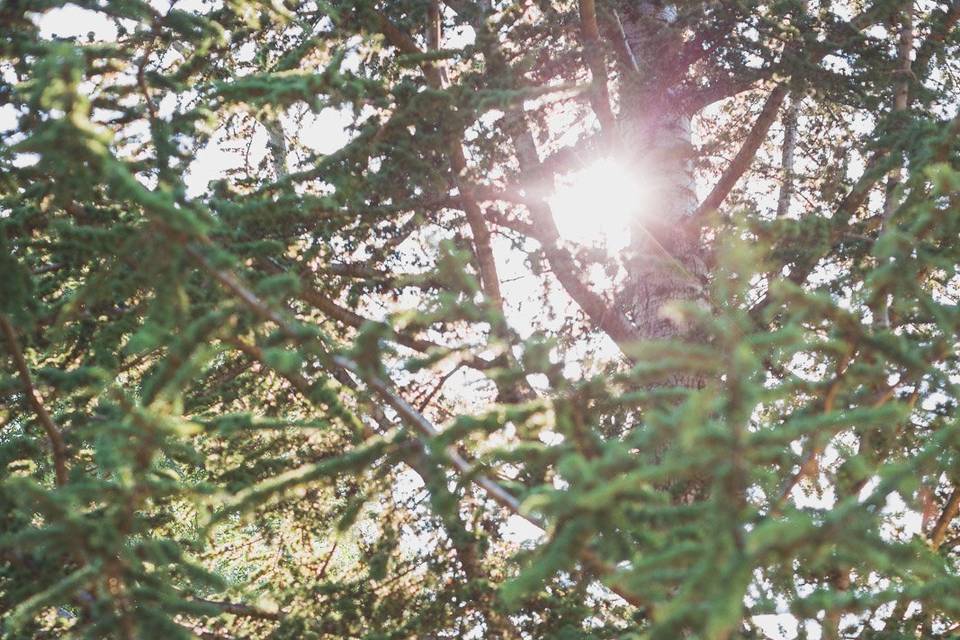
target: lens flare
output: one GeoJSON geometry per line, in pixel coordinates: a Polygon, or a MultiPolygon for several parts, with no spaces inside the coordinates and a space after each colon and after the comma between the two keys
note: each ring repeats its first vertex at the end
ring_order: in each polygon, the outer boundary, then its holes
{"type": "Polygon", "coordinates": [[[650,190],[646,187],[641,171],[627,166],[614,158],[605,157],[597,160],[579,171],[568,174],[559,180],[554,194],[548,198],[559,232],[564,239],[581,244],[604,246],[610,254],[623,250],[629,243],[631,224],[650,202],[650,190]]]}

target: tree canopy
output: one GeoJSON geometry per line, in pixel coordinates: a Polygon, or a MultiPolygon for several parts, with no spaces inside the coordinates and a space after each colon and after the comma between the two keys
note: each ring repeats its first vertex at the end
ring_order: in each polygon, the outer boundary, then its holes
{"type": "Polygon", "coordinates": [[[5,0],[0,11],[0,618],[9,638],[705,638],[951,638],[960,628],[960,423],[958,396],[960,138],[957,0],[513,0],[74,0],[5,0]],[[628,216],[622,231],[596,237],[615,209],[628,216]],[[57,15],[77,28],[68,36],[44,26],[57,15]]]}

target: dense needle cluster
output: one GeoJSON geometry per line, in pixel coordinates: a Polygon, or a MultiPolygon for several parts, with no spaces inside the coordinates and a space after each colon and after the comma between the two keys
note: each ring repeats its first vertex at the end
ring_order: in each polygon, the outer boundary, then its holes
{"type": "MultiPolygon", "coordinates": [[[[8,638],[652,638],[787,638],[917,638],[952,637],[960,626],[960,420],[957,413],[960,229],[957,0],[761,0],[675,3],[641,0],[175,0],[7,1],[0,4],[0,624],[8,638]],[[655,195],[636,206],[629,246],[617,255],[561,235],[549,204],[556,181],[601,160],[624,166],[655,195]],[[63,10],[110,28],[76,38],[46,32],[43,21],[63,10]]],[[[603,216],[606,193],[597,192],[587,216],[603,216]]]]}

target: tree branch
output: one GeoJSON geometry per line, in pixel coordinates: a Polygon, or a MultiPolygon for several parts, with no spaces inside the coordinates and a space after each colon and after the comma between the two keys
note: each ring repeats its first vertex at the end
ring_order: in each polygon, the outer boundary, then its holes
{"type": "MultiPolygon", "coordinates": [[[[340,305],[335,301],[301,279],[297,297],[340,323],[358,329],[369,322],[376,322],[340,305]]],[[[424,353],[449,350],[449,347],[406,333],[393,331],[392,340],[401,345],[418,352],[424,353]]],[[[472,355],[460,358],[462,363],[476,370],[486,370],[496,365],[491,362],[472,355]]],[[[259,264],[272,273],[279,273],[283,271],[282,267],[271,260],[258,260],[259,264]]]]}
{"type": "Polygon", "coordinates": [[[960,488],[955,488],[949,497],[947,502],[939,518],[929,536],[930,542],[934,549],[938,549],[942,544],[950,524],[957,516],[960,511],[960,488]]]}
{"type": "Polygon", "coordinates": [[[615,130],[616,120],[610,105],[610,99],[605,58],[597,24],[596,9],[594,0],[579,0],[579,8],[581,27],[581,37],[583,42],[585,58],[591,73],[591,103],[603,130],[609,134],[615,130]]]}
{"type": "Polygon", "coordinates": [[[693,219],[698,220],[718,209],[736,184],[752,163],[759,148],[765,139],[772,124],[776,119],[779,109],[782,104],[787,93],[787,88],[784,84],[780,84],[769,94],[752,128],[735,157],[728,166],[710,193],[693,214],[693,219]]]}
{"type": "Polygon", "coordinates": [[[66,445],[60,431],[45,408],[42,398],[34,386],[30,372],[16,336],[16,332],[9,319],[5,314],[0,314],[0,327],[5,337],[9,352],[13,360],[23,386],[28,403],[36,415],[50,442],[55,471],[55,481],[58,486],[64,486],[68,482],[66,445]]]}
{"type": "MultiPolygon", "coordinates": [[[[932,26],[930,32],[918,48],[913,65],[916,75],[920,77],[926,76],[928,65],[937,51],[943,44],[947,36],[960,19],[960,0],[954,0],[944,14],[942,20],[932,26]]],[[[920,85],[916,84],[912,87],[915,89],[920,85]]]]}
{"type": "Polygon", "coordinates": [[[249,605],[227,601],[217,601],[200,598],[190,598],[190,602],[216,607],[224,613],[228,613],[239,616],[258,619],[277,621],[282,618],[282,613],[268,611],[249,605]]]}
{"type": "MultiPolygon", "coordinates": [[[[452,139],[448,142],[450,163],[455,183],[459,191],[468,223],[472,234],[484,293],[498,309],[502,310],[502,298],[496,264],[490,242],[491,236],[470,184],[464,179],[468,167],[465,153],[460,139],[452,139]]],[[[404,53],[417,55],[423,53],[412,37],[395,26],[382,13],[379,18],[380,30],[389,43],[404,53]]],[[[419,65],[431,87],[435,89],[442,89],[446,84],[441,70],[431,61],[424,61],[419,65]]]]}
{"type": "MultiPolygon", "coordinates": [[[[440,434],[433,424],[392,390],[387,383],[375,376],[365,378],[355,363],[340,356],[325,358],[337,373],[349,372],[363,380],[392,408],[403,421],[424,437],[432,438],[440,434]]],[[[213,267],[199,252],[187,247],[188,254],[207,272],[248,306],[259,316],[276,323],[286,335],[297,338],[299,331],[281,315],[273,311],[233,274],[213,267]]],[[[476,468],[453,448],[447,452],[451,465],[467,479],[485,491],[496,503],[543,530],[545,524],[529,514],[521,513],[519,501],[488,476],[476,472],[476,468]]],[[[250,356],[264,362],[262,351],[257,347],[237,339],[230,342],[250,356]]],[[[629,603],[639,607],[644,605],[642,600],[622,587],[611,585],[611,590],[629,603]]],[[[298,374],[282,373],[290,381],[296,380],[295,387],[309,398],[310,384],[298,374]]],[[[606,576],[614,570],[604,564],[587,550],[584,561],[594,567],[603,569],[606,576]]],[[[361,421],[364,431],[372,435],[370,427],[361,421]]],[[[425,446],[423,442],[418,440],[419,446],[425,446]]]]}
{"type": "Polygon", "coordinates": [[[632,50],[629,45],[623,25],[619,15],[615,9],[611,7],[605,13],[606,18],[605,21],[608,25],[609,29],[612,33],[610,38],[613,43],[615,52],[621,67],[627,76],[638,76],[640,72],[637,62],[632,50]]]}
{"type": "Polygon", "coordinates": [[[782,119],[784,130],[784,137],[781,152],[781,177],[782,181],[778,195],[777,212],[777,217],[783,217],[789,212],[794,186],[795,151],[797,142],[799,108],[802,101],[802,93],[796,90],[791,92],[791,98],[782,119]]]}

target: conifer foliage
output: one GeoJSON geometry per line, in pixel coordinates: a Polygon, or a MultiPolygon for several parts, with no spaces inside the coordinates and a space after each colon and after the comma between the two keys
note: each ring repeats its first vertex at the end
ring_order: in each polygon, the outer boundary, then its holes
{"type": "MultiPolygon", "coordinates": [[[[960,420],[957,412],[960,228],[957,0],[685,0],[263,0],[7,0],[0,4],[0,623],[8,638],[791,638],[951,638],[960,626],[960,420]],[[647,195],[631,203],[630,243],[612,251],[564,232],[556,191],[599,161],[624,168],[647,195]],[[88,36],[49,32],[57,14],[98,25],[88,36]]],[[[577,217],[600,223],[616,198],[598,186],[577,217]]]]}

